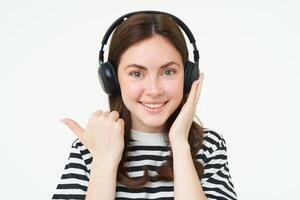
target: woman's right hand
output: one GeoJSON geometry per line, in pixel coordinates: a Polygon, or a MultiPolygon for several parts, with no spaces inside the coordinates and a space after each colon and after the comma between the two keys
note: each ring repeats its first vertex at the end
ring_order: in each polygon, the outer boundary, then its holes
{"type": "Polygon", "coordinates": [[[93,157],[93,161],[95,159],[102,161],[101,162],[113,164],[117,167],[121,160],[124,147],[124,120],[119,117],[118,111],[106,112],[99,110],[92,114],[88,122],[86,129],[83,129],[78,123],[73,120],[69,118],[65,118],[60,121],[65,123],[79,139],[84,146],[89,150],[93,157]]]}

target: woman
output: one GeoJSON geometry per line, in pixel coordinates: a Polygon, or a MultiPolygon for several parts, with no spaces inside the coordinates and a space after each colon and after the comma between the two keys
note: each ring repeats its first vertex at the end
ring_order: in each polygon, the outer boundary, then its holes
{"type": "Polygon", "coordinates": [[[184,37],[177,24],[165,13],[136,13],[119,25],[114,32],[110,43],[108,59],[112,66],[116,66],[115,70],[118,82],[118,92],[109,95],[109,101],[110,111],[97,111],[92,114],[85,130],[69,117],[62,120],[74,133],[78,137],[72,145],[71,152],[63,174],[52,199],[174,199],[178,200],[207,199],[236,199],[236,195],[232,184],[228,166],[225,140],[221,135],[202,126],[193,120],[200,94],[204,75],[200,75],[186,91],[185,87],[185,70],[188,59],[188,51],[184,37]]]}

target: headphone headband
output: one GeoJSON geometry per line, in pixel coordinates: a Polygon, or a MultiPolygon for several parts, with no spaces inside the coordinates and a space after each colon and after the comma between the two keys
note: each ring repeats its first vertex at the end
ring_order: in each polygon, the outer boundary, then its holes
{"type": "Polygon", "coordinates": [[[196,41],[192,33],[186,24],[181,20],[177,17],[169,13],[160,11],[149,10],[145,10],[143,11],[137,11],[128,13],[120,17],[111,24],[111,25],[106,32],[102,40],[101,45],[101,49],[99,53],[99,64],[103,63],[104,61],[104,50],[103,50],[105,43],[106,45],[109,38],[109,37],[116,27],[120,24],[126,19],[124,18],[128,18],[133,15],[141,13],[150,14],[165,14],[171,17],[180,27],[186,34],[187,35],[190,42],[193,46],[194,60],[195,64],[199,62],[199,54],[198,50],[196,46],[196,41]]]}

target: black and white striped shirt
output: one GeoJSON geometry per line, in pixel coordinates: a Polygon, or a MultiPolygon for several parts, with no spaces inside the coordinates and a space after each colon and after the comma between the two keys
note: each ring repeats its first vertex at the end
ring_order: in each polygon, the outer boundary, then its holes
{"type": "MultiPolygon", "coordinates": [[[[227,157],[226,144],[224,138],[216,132],[208,129],[204,129],[204,140],[203,146],[197,155],[197,159],[201,162],[204,168],[204,173],[201,182],[202,187],[208,199],[215,199],[219,200],[228,199],[237,199],[229,171],[227,157]]],[[[125,164],[128,170],[129,176],[134,177],[143,176],[143,165],[149,166],[149,175],[153,176],[157,174],[155,168],[163,163],[167,159],[170,154],[170,147],[162,133],[145,133],[132,130],[131,134],[133,141],[130,141],[128,150],[129,152],[128,156],[130,157],[125,164]]],[[[70,154],[58,185],[52,199],[85,199],[89,178],[89,174],[91,166],[92,158],[90,153],[77,138],[72,145],[70,154]]],[[[117,182],[116,193],[116,199],[120,200],[135,199],[144,199],[169,200],[174,199],[174,182],[156,181],[158,182],[149,182],[142,188],[129,190],[123,185],[117,182]]]]}

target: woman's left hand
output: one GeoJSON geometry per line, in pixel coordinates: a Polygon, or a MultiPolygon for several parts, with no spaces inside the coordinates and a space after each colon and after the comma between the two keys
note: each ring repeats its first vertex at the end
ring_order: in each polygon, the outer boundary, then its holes
{"type": "Polygon", "coordinates": [[[200,94],[203,81],[204,75],[202,72],[199,76],[198,80],[194,81],[191,87],[191,89],[186,102],[183,106],[180,112],[171,127],[169,133],[169,138],[172,149],[173,148],[175,144],[184,144],[188,143],[188,137],[189,131],[195,115],[197,106],[199,99],[200,94]]]}

